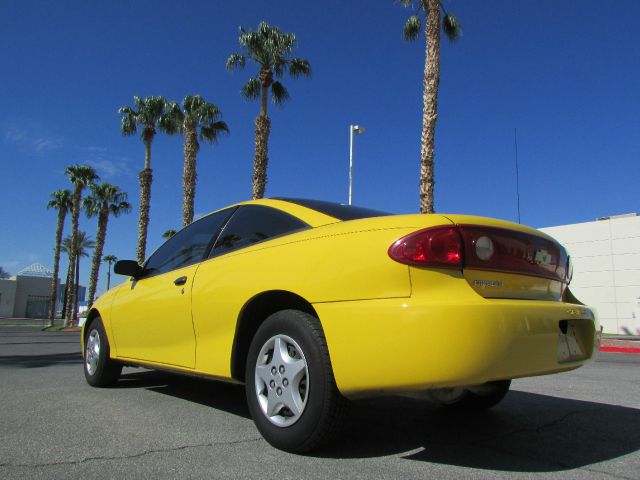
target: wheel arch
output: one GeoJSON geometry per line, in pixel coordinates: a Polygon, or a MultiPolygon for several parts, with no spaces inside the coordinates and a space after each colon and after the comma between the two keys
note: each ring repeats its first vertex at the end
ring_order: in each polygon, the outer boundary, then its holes
{"type": "Polygon", "coordinates": [[[243,382],[245,373],[247,355],[253,338],[260,325],[272,314],[278,311],[289,309],[299,310],[319,318],[317,313],[309,301],[298,295],[289,291],[281,290],[273,290],[258,294],[245,303],[238,316],[231,355],[231,374],[234,379],[243,382]]]}
{"type": "Polygon", "coordinates": [[[88,330],[84,327],[88,327],[95,318],[100,317],[101,317],[100,312],[95,308],[91,308],[87,315],[87,317],[84,323],[83,327],[83,341],[86,336],[88,330]]]}

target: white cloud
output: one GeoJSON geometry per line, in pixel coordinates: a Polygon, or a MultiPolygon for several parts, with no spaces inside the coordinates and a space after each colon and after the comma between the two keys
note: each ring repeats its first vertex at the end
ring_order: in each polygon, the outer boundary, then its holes
{"type": "Polygon", "coordinates": [[[16,126],[10,126],[5,129],[5,139],[15,143],[24,142],[27,138],[27,132],[21,129],[16,126]]]}
{"type": "Polygon", "coordinates": [[[52,134],[47,133],[43,134],[42,130],[33,126],[27,126],[15,124],[5,127],[4,136],[5,140],[15,144],[21,149],[31,151],[39,154],[62,148],[63,142],[61,138],[52,134]]]}
{"type": "Polygon", "coordinates": [[[131,160],[125,157],[115,157],[107,158],[107,148],[95,146],[90,146],[83,149],[88,158],[86,163],[90,165],[95,169],[102,179],[107,180],[123,176],[131,178],[135,178],[135,173],[131,165],[131,160]]]}
{"type": "Polygon", "coordinates": [[[38,153],[46,152],[58,149],[63,146],[61,139],[57,138],[48,138],[43,137],[35,139],[31,143],[31,147],[38,153]]]}

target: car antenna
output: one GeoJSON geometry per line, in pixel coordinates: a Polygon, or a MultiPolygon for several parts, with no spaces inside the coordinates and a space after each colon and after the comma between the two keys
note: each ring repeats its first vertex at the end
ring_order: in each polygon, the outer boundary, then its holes
{"type": "Polygon", "coordinates": [[[519,179],[518,151],[517,138],[517,128],[514,128],[514,133],[515,155],[516,182],[517,204],[517,209],[518,223],[521,223],[520,202],[519,179]]]}

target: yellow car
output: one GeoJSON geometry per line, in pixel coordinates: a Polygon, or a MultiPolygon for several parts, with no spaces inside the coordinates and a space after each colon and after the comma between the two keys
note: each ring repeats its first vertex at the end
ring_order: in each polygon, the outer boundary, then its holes
{"type": "Polygon", "coordinates": [[[348,398],[394,393],[426,393],[439,404],[470,408],[488,408],[498,403],[508,391],[510,379],[573,370],[588,361],[598,349],[599,331],[594,313],[569,294],[570,262],[565,249],[548,235],[526,226],[493,219],[459,215],[397,215],[327,202],[295,199],[267,199],[236,204],[203,217],[177,233],[153,253],[142,266],[133,261],[118,261],[114,272],[131,277],[99,298],[90,311],[82,333],[85,376],[91,386],[104,386],[117,381],[123,365],[141,366],[245,384],[248,404],[257,428],[273,446],[292,452],[309,451],[327,442],[338,423],[348,398]]]}

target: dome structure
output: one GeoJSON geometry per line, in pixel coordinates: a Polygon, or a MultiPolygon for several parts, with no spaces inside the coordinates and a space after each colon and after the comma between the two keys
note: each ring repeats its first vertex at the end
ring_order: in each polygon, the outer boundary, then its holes
{"type": "Polygon", "coordinates": [[[25,268],[17,273],[18,276],[24,276],[41,277],[52,278],[52,272],[40,263],[33,263],[33,264],[25,268]]]}

